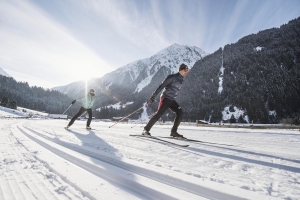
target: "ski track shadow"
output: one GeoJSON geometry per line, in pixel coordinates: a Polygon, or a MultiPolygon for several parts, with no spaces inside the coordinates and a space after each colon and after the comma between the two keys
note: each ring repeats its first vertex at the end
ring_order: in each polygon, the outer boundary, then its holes
{"type": "MultiPolygon", "coordinates": [[[[202,133],[203,132],[214,132],[218,133],[222,132],[229,133],[239,133],[244,135],[251,134],[255,133],[256,134],[275,135],[282,136],[293,136],[300,137],[300,134],[298,133],[293,134],[289,133],[288,134],[284,133],[279,133],[267,132],[263,132],[255,131],[251,129],[249,130],[242,131],[238,130],[201,130],[202,133]]],[[[230,129],[234,129],[236,128],[232,128],[230,129]]],[[[200,130],[196,130],[199,131],[200,131],[200,130]]]]}
{"type": "MultiPolygon", "coordinates": [[[[233,130],[235,131],[224,130],[220,130],[223,132],[235,133],[246,134],[254,134],[252,133],[259,134],[271,135],[286,136],[293,136],[300,137],[300,134],[297,133],[293,134],[287,133],[289,134],[284,133],[280,133],[266,132],[251,131],[252,129],[251,130],[243,131],[239,131],[233,130]]],[[[210,132],[215,132],[219,133],[220,131],[216,130],[205,130],[203,131],[210,132]]]]}
{"type": "Polygon", "coordinates": [[[215,152],[207,150],[200,149],[192,147],[187,147],[189,150],[213,156],[227,158],[234,160],[245,162],[249,163],[256,164],[269,167],[276,168],[280,169],[297,173],[300,173],[300,168],[293,167],[279,164],[271,163],[263,161],[256,160],[248,158],[245,158],[237,156],[225,154],[223,153],[215,152]]]}
{"type": "MultiPolygon", "coordinates": [[[[68,131],[71,133],[75,135],[78,139],[82,141],[82,146],[78,146],[78,144],[62,140],[58,137],[57,136],[53,138],[47,136],[42,133],[39,132],[27,127],[23,126],[24,128],[37,135],[45,139],[53,142],[64,147],[79,153],[81,153],[90,157],[96,159],[97,161],[92,161],[97,165],[98,165],[97,160],[106,164],[101,165],[109,171],[110,169],[109,167],[105,167],[106,166],[113,165],[117,167],[121,167],[115,164],[116,163],[122,163],[121,159],[114,154],[118,151],[113,147],[111,146],[103,140],[101,138],[97,137],[95,133],[91,131],[86,135],[79,133],[75,131],[68,131]],[[107,156],[102,154],[96,150],[100,150],[88,144],[89,144],[90,140],[89,140],[85,142],[85,137],[92,137],[94,143],[96,143],[100,146],[104,146],[102,147],[107,148],[114,150],[109,154],[113,154],[107,156]],[[87,149],[82,147],[88,147],[94,149],[87,149]],[[113,158],[109,157],[113,155],[113,158]]],[[[108,175],[99,175],[99,172],[94,173],[94,174],[106,180],[112,184],[113,185],[119,188],[124,189],[122,185],[127,185],[125,184],[127,183],[122,180],[112,181],[111,177],[108,175]],[[118,183],[118,182],[122,184],[118,184],[118,183]]],[[[82,162],[83,164],[83,169],[85,166],[90,164],[84,164],[85,161],[82,161],[78,160],[77,165],[79,165],[79,167],[82,162]]],[[[18,127],[19,130],[25,134],[26,134],[23,130],[18,127]]],[[[93,169],[94,167],[92,166],[88,169],[93,169]]],[[[95,169],[90,172],[97,171],[97,169],[95,170],[95,169]]],[[[139,192],[136,193],[139,194],[139,192]]],[[[103,152],[106,153],[108,152],[103,152]]],[[[71,154],[70,157],[72,156],[71,154]]]]}
{"type": "MultiPolygon", "coordinates": [[[[21,132],[34,141],[47,149],[60,156],[63,155],[68,155],[64,157],[71,159],[71,162],[75,160],[75,164],[84,169],[86,169],[92,173],[107,181],[118,188],[122,190],[130,190],[130,193],[141,199],[166,199],[175,200],[176,198],[157,190],[151,188],[140,183],[122,177],[118,175],[111,171],[111,166],[117,167],[125,170],[132,173],[141,175],[160,182],[171,185],[176,182],[175,186],[180,188],[185,189],[187,184],[189,185],[188,189],[192,191],[192,192],[201,196],[202,194],[199,190],[203,189],[202,187],[193,183],[189,183],[181,180],[175,177],[171,177],[152,170],[148,169],[125,162],[116,156],[106,155],[100,154],[99,152],[91,151],[76,144],[64,141],[57,137],[53,138],[43,134],[30,128],[23,126],[24,129],[26,129],[32,133],[41,137],[45,139],[53,142],[64,147],[83,154],[95,159],[94,163],[98,165],[99,161],[105,163],[100,165],[108,170],[103,170],[102,167],[98,168],[76,157],[71,154],[66,154],[61,150],[53,148],[52,146],[44,142],[39,139],[27,134],[26,132],[19,127],[18,128],[21,132]]],[[[95,132],[91,131],[86,135],[79,133],[75,131],[70,132],[80,139],[84,141],[84,137],[91,137],[96,143],[101,142],[101,144],[107,143],[100,138],[96,136],[95,132]]],[[[232,196],[225,194],[221,193],[217,196],[232,196]]],[[[210,190],[205,188],[207,193],[211,193],[210,190]]],[[[111,147],[115,150],[115,148],[111,147]]]]}
{"type": "Polygon", "coordinates": [[[217,146],[208,144],[200,144],[203,145],[217,148],[222,149],[233,151],[241,153],[250,154],[252,155],[263,156],[271,158],[283,160],[291,162],[298,163],[300,164],[300,160],[296,160],[285,158],[280,157],[266,154],[253,152],[249,151],[242,150],[226,147],[217,146]]]}
{"type": "Polygon", "coordinates": [[[86,134],[83,134],[79,132],[73,130],[69,130],[69,132],[73,134],[75,136],[81,141],[83,145],[88,146],[95,147],[94,145],[98,145],[98,146],[102,145],[106,146],[110,149],[113,149],[112,153],[113,152],[118,152],[116,151],[118,150],[111,146],[106,142],[99,137],[98,137],[94,131],[90,130],[87,131],[90,133],[86,134]],[[92,142],[93,145],[89,145],[92,142]]]}
{"type": "MultiPolygon", "coordinates": [[[[233,128],[219,127],[220,130],[214,130],[216,129],[209,130],[197,129],[193,129],[182,127],[180,127],[180,130],[188,131],[193,133],[198,132],[199,134],[204,133],[208,133],[212,132],[217,133],[223,132],[224,133],[239,133],[244,135],[249,134],[253,134],[253,133],[271,135],[286,136],[290,136],[299,137],[300,139],[300,134],[298,133],[293,134],[291,133],[280,133],[266,132],[254,131],[258,129],[251,129],[247,128],[247,130],[243,131],[239,130],[235,130],[239,128],[233,128]],[[226,129],[231,129],[229,130],[224,130],[226,129]]],[[[170,125],[170,127],[159,127],[162,129],[171,129],[169,128],[173,126],[171,125],[170,125]]],[[[169,125],[164,125],[167,126],[169,125]]],[[[206,127],[209,128],[211,127],[206,127]]],[[[163,126],[162,124],[161,126],[163,126]]],[[[199,128],[201,128],[200,126],[199,128]]],[[[214,128],[213,126],[212,128],[214,128]]]]}

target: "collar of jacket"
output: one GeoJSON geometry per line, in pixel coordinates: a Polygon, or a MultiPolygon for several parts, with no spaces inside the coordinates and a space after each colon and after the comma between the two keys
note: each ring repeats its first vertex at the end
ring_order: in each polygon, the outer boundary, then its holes
{"type": "Polygon", "coordinates": [[[94,97],[95,95],[96,94],[93,95],[89,93],[88,92],[88,96],[94,97]]]}
{"type": "Polygon", "coordinates": [[[181,78],[183,79],[184,78],[178,71],[177,75],[181,78]]]}

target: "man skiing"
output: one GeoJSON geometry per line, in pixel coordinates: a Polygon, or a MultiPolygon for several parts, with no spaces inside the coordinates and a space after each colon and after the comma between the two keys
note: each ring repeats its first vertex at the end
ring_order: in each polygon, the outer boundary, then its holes
{"type": "Polygon", "coordinates": [[[92,109],[91,109],[93,105],[96,98],[95,94],[93,89],[90,89],[89,93],[85,96],[74,100],[72,102],[73,105],[77,100],[83,100],[82,103],[82,105],[80,109],[77,114],[73,117],[66,128],[67,129],[73,124],[75,120],[79,117],[80,117],[86,110],[89,116],[88,121],[87,119],[86,129],[91,129],[90,125],[92,118],[92,109]]]}
{"type": "Polygon", "coordinates": [[[146,126],[144,128],[144,132],[143,130],[142,135],[151,136],[150,132],[149,132],[152,127],[164,113],[167,109],[171,109],[175,114],[176,112],[176,117],[174,121],[173,127],[171,130],[171,136],[174,137],[180,138],[184,138],[183,135],[178,134],[177,131],[179,125],[182,119],[183,113],[182,109],[181,108],[175,100],[182,85],[184,81],[184,77],[186,76],[189,71],[188,66],[182,63],[179,67],[179,72],[175,74],[168,75],[167,77],[158,87],[147,102],[149,104],[153,103],[155,100],[156,95],[163,89],[164,89],[161,95],[160,100],[158,107],[158,111],[156,113],[150,120],[146,126]]]}

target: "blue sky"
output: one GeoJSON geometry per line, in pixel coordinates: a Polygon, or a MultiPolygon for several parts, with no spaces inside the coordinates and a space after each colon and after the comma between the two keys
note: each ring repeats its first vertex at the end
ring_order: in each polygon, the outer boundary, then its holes
{"type": "Polygon", "coordinates": [[[227,44],[236,42],[244,36],[281,25],[300,16],[300,0],[294,0],[50,0],[0,0],[0,67],[19,81],[26,81],[31,85],[35,85],[47,88],[63,85],[79,80],[102,76],[107,73],[136,60],[146,58],[175,43],[182,45],[196,46],[209,53],[213,52],[227,44]]]}

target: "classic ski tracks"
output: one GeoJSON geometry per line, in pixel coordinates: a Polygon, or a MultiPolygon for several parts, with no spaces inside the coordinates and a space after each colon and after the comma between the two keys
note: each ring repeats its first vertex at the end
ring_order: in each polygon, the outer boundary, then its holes
{"type": "MultiPolygon", "coordinates": [[[[52,138],[44,134],[22,125],[22,127],[18,126],[17,127],[22,133],[35,142],[39,144],[45,148],[51,151],[57,155],[62,157],[90,172],[95,173],[94,171],[90,171],[88,164],[75,157],[71,155],[66,155],[66,153],[48,144],[37,137],[33,137],[31,134],[36,135],[51,142],[55,143],[61,146],[72,150],[103,162],[133,173],[150,179],[170,186],[187,192],[192,194],[211,199],[244,199],[239,197],[224,193],[214,190],[180,179],[155,171],[144,168],[128,163],[118,160],[84,149],[80,147],[76,144],[69,143],[61,140],[57,138],[52,138]],[[30,135],[28,131],[31,133],[30,135]]],[[[123,180],[120,180],[120,177],[111,173],[107,175],[107,171],[101,175],[97,174],[99,176],[106,179],[115,180],[117,184],[120,184],[124,187],[146,197],[151,199],[155,198],[162,199],[177,199],[173,197],[145,186],[141,184],[128,179],[123,178],[123,180]]]]}
{"type": "Polygon", "coordinates": [[[181,147],[188,147],[189,145],[180,144],[172,142],[162,139],[161,139],[158,137],[152,136],[136,135],[131,134],[130,136],[135,137],[141,138],[143,139],[147,139],[151,141],[158,142],[162,142],[162,144],[167,144],[176,146],[181,147]]]}
{"type": "Polygon", "coordinates": [[[168,139],[182,141],[195,143],[202,144],[213,145],[220,146],[218,145],[223,146],[227,146],[232,147],[237,145],[226,144],[220,143],[216,143],[204,141],[191,139],[182,139],[171,137],[158,136],[158,138],[168,139]]]}

